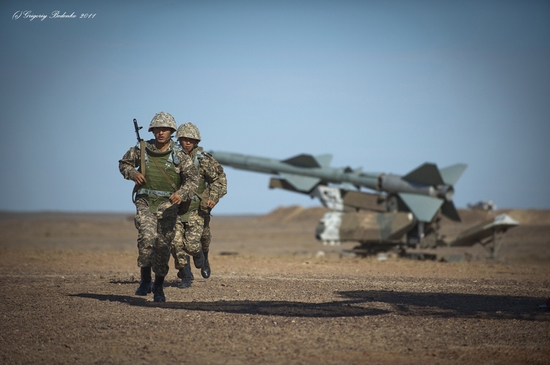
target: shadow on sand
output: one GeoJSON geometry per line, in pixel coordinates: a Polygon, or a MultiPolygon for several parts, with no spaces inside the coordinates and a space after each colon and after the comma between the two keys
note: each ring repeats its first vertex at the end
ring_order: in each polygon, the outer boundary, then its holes
{"type": "Polygon", "coordinates": [[[537,306],[541,303],[541,298],[509,296],[442,293],[420,293],[389,291],[365,290],[336,292],[343,299],[323,303],[280,301],[254,301],[244,300],[189,302],[177,302],[157,303],[143,297],[116,295],[82,293],[69,295],[75,297],[94,299],[101,301],[121,302],[132,306],[155,307],[178,310],[222,312],[227,313],[317,318],[373,316],[388,314],[443,318],[515,319],[550,322],[550,315],[540,310],[537,306]]]}

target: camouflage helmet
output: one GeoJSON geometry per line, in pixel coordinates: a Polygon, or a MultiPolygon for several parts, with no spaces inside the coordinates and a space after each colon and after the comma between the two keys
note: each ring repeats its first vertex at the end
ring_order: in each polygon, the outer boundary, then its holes
{"type": "Polygon", "coordinates": [[[148,132],[152,132],[152,128],[159,127],[166,127],[171,128],[174,132],[177,129],[175,120],[171,114],[163,112],[160,112],[155,115],[151,121],[148,132]]]}
{"type": "Polygon", "coordinates": [[[193,139],[200,141],[201,139],[200,133],[198,128],[192,123],[188,122],[184,124],[179,126],[177,130],[176,137],[178,139],[183,137],[193,139]]]}

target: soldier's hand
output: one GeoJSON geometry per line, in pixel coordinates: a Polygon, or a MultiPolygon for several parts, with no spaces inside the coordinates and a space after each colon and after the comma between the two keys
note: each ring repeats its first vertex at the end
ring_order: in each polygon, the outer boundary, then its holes
{"type": "Polygon", "coordinates": [[[138,185],[142,185],[146,183],[146,179],[145,179],[144,175],[139,172],[136,172],[133,177],[133,181],[138,185]]]}
{"type": "Polygon", "coordinates": [[[207,203],[207,207],[211,209],[215,207],[214,206],[216,205],[216,202],[212,200],[208,200],[207,203]]]}
{"type": "Polygon", "coordinates": [[[182,202],[182,198],[180,197],[178,193],[173,193],[169,198],[172,203],[176,204],[180,204],[182,202]]]}

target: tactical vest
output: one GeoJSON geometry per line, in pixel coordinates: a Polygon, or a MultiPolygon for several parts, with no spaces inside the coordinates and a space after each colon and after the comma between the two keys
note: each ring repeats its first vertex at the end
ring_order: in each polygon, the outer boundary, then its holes
{"type": "Polygon", "coordinates": [[[149,205],[151,212],[155,213],[158,209],[158,205],[163,202],[168,201],[170,196],[181,186],[181,179],[179,173],[176,168],[175,155],[174,149],[163,152],[155,152],[146,148],[146,171],[145,176],[147,182],[138,189],[136,196],[138,198],[142,197],[146,199],[149,205]],[[165,174],[170,178],[171,182],[166,178],[165,174]],[[163,169],[164,173],[160,170],[163,169]]]}

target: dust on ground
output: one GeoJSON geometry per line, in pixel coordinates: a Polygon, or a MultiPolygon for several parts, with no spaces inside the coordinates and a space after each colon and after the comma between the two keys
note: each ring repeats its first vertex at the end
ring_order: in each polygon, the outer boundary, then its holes
{"type": "MultiPolygon", "coordinates": [[[[539,364],[550,364],[550,313],[539,307],[550,297],[550,211],[504,211],[521,224],[504,236],[497,260],[450,263],[410,260],[397,258],[381,261],[375,257],[359,258],[340,255],[342,247],[324,246],[314,238],[315,225],[324,212],[324,208],[283,207],[263,216],[213,216],[212,227],[214,238],[211,249],[212,277],[204,280],[194,268],[195,279],[191,289],[178,289],[175,271],[171,268],[165,288],[168,303],[153,303],[151,297],[133,296],[139,280],[139,270],[136,265],[136,231],[130,214],[0,213],[0,271],[8,285],[0,304],[3,319],[0,334],[0,361],[4,364],[138,364],[152,363],[239,364],[539,364]]],[[[462,224],[446,228],[450,232],[459,231],[499,212],[461,211],[462,224]]]]}

